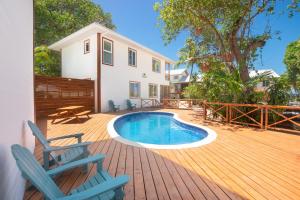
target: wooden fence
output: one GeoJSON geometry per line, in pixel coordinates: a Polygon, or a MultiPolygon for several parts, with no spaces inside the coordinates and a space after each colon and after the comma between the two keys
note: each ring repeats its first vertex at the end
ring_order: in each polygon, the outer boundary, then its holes
{"type": "Polygon", "coordinates": [[[73,79],[57,77],[35,76],[35,95],[36,117],[45,117],[57,111],[55,110],[60,107],[76,105],[84,106],[84,109],[88,109],[94,111],[94,81],[85,79],[73,79]]]}
{"type": "Polygon", "coordinates": [[[287,131],[295,133],[300,133],[300,107],[292,106],[261,105],[259,104],[240,104],[228,103],[210,102],[202,101],[195,99],[163,99],[164,108],[188,109],[201,108],[203,109],[203,119],[208,120],[250,126],[261,128],[283,131],[287,131]]]}

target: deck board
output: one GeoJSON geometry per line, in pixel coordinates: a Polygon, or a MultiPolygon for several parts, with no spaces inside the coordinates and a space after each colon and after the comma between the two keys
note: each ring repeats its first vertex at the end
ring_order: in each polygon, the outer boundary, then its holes
{"type": "MultiPolygon", "coordinates": [[[[279,199],[284,200],[289,199],[300,200],[300,136],[277,132],[243,127],[235,125],[226,125],[213,122],[204,122],[202,118],[195,117],[191,111],[179,110],[165,110],[179,113],[180,118],[187,121],[204,125],[216,131],[218,135],[217,139],[210,144],[198,148],[175,150],[158,150],[129,146],[110,139],[106,127],[108,123],[117,114],[93,114],[89,120],[79,123],[73,120],[68,120],[52,125],[49,120],[47,124],[47,137],[49,138],[71,133],[84,132],[83,141],[93,142],[89,149],[92,154],[102,153],[106,155],[104,167],[114,176],[126,173],[130,176],[130,182],[125,186],[126,200],[138,200],[142,199],[153,200],[157,199],[161,200],[178,199],[189,200],[208,199],[279,199]]],[[[81,184],[96,173],[96,165],[91,165],[87,174],[83,174],[79,168],[66,172],[55,179],[62,191],[67,193],[81,184]]],[[[34,189],[26,191],[24,199],[42,200],[42,194],[34,189]]],[[[76,143],[75,139],[68,139],[54,142],[51,145],[66,145],[76,143]]],[[[42,159],[41,146],[36,144],[35,155],[40,162],[42,159]]]]}

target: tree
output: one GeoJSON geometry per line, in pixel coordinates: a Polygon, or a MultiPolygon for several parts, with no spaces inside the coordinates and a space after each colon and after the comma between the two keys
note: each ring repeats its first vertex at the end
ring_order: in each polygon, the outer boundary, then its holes
{"type": "Polygon", "coordinates": [[[113,30],[115,27],[112,22],[111,15],[112,14],[104,12],[102,8],[98,5],[89,0],[35,0],[35,46],[44,45],[49,45],[76,31],[93,22],[97,22],[113,30]]]}
{"type": "Polygon", "coordinates": [[[272,78],[271,83],[271,84],[267,90],[268,100],[268,104],[273,105],[284,105],[289,102],[289,101],[291,97],[290,91],[291,93],[291,88],[289,84],[288,83],[288,78],[286,74],[283,74],[281,77],[277,78],[272,78]]]}
{"type": "MultiPolygon", "coordinates": [[[[249,80],[249,68],[254,59],[257,57],[257,49],[263,47],[268,39],[273,35],[268,25],[259,33],[253,31],[253,25],[256,19],[260,15],[270,15],[274,13],[275,5],[281,1],[271,0],[232,0],[228,1],[220,0],[163,0],[163,2],[155,4],[154,9],[160,13],[159,17],[163,32],[164,40],[169,43],[176,38],[179,33],[185,30],[189,31],[190,36],[187,40],[185,48],[190,49],[190,53],[189,62],[194,62],[200,65],[207,64],[212,60],[217,60],[225,64],[231,74],[238,74],[242,83],[246,84],[249,80]]],[[[289,7],[290,15],[294,10],[298,10],[299,4],[299,0],[293,0],[289,7]]],[[[248,91],[247,87],[244,88],[248,91]]]]}
{"type": "Polygon", "coordinates": [[[212,65],[210,70],[202,75],[200,82],[192,81],[192,83],[187,86],[184,91],[184,95],[189,98],[194,98],[206,100],[214,102],[236,102],[240,98],[243,88],[243,86],[238,76],[232,76],[229,71],[225,66],[225,65],[219,62],[217,62],[212,65]]]}
{"type": "Polygon", "coordinates": [[[299,83],[300,81],[300,40],[296,41],[291,43],[287,46],[284,58],[284,62],[287,67],[287,72],[289,80],[289,81],[295,89],[299,91],[299,87],[300,87],[299,83]]]}
{"type": "Polygon", "coordinates": [[[49,50],[46,46],[51,44],[76,31],[85,26],[94,22],[97,22],[111,29],[115,28],[112,22],[111,15],[112,14],[104,12],[102,8],[98,5],[89,0],[35,0],[34,8],[35,14],[35,44],[36,48],[35,57],[35,73],[51,76],[56,76],[60,75],[60,53],[49,50]],[[40,60],[43,56],[46,60],[40,60]]]}
{"type": "Polygon", "coordinates": [[[35,73],[36,74],[40,75],[55,76],[58,74],[60,74],[60,69],[58,65],[56,63],[60,61],[55,60],[56,58],[57,57],[52,55],[53,52],[50,51],[47,46],[43,45],[40,46],[39,46],[34,49],[35,65],[34,69],[35,73]]]}

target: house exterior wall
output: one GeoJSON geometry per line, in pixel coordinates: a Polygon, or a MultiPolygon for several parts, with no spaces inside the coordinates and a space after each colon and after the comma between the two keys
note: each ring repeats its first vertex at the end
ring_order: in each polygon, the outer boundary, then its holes
{"type": "MultiPolygon", "coordinates": [[[[101,61],[101,112],[107,112],[109,108],[108,103],[109,100],[113,100],[116,105],[120,105],[122,109],[126,109],[126,99],[129,99],[129,81],[141,82],[141,98],[149,98],[149,83],[157,84],[158,88],[158,95],[156,99],[160,99],[160,85],[169,85],[169,81],[165,80],[165,61],[151,54],[140,48],[133,46],[131,46],[125,42],[119,40],[106,35],[101,37],[101,59],[102,59],[102,38],[105,38],[113,41],[113,66],[106,65],[102,64],[102,60],[101,61]],[[128,47],[137,51],[137,67],[128,66],[128,47]],[[152,71],[152,57],[161,60],[161,72],[159,73],[152,71]],[[146,78],[142,76],[145,72],[146,78]]],[[[93,80],[97,80],[97,34],[93,34],[62,49],[62,76],[72,78],[90,78],[93,80]],[[90,38],[90,44],[91,46],[90,53],[84,55],[84,41],[90,38]]],[[[141,101],[139,97],[138,99],[131,99],[131,101],[139,106],[141,101]]]]}
{"type": "Polygon", "coordinates": [[[158,88],[158,97],[155,99],[160,100],[160,85],[169,85],[169,81],[165,80],[165,61],[143,50],[119,41],[112,38],[104,37],[114,41],[113,42],[114,53],[113,57],[114,61],[112,66],[101,64],[101,108],[102,112],[108,111],[108,101],[113,100],[116,105],[120,105],[121,109],[126,109],[126,99],[129,99],[134,103],[139,107],[141,102],[140,98],[136,99],[130,99],[129,96],[129,82],[131,81],[140,82],[141,90],[141,98],[149,98],[149,83],[157,84],[158,88]],[[128,65],[128,47],[137,51],[137,67],[133,67],[128,65]],[[161,72],[159,73],[152,71],[152,58],[160,59],[161,63],[161,72]],[[145,72],[146,77],[142,77],[145,72]]]}
{"type": "Polygon", "coordinates": [[[93,80],[96,80],[97,76],[96,69],[97,71],[96,65],[97,67],[97,34],[94,34],[90,36],[85,38],[84,38],[79,41],[77,41],[66,47],[61,50],[62,62],[61,60],[62,68],[62,76],[68,78],[73,78],[84,79],[89,78],[93,80]],[[84,53],[84,41],[86,40],[90,40],[90,53],[84,53]]]}
{"type": "Polygon", "coordinates": [[[21,176],[11,152],[11,144],[20,144],[28,148],[33,151],[35,142],[34,138],[26,125],[25,120],[34,120],[34,107],[33,84],[33,0],[0,0],[0,41],[1,45],[0,50],[0,87],[1,101],[0,108],[1,112],[0,119],[1,123],[0,144],[0,199],[11,200],[21,200],[23,197],[25,182],[21,176]]]}

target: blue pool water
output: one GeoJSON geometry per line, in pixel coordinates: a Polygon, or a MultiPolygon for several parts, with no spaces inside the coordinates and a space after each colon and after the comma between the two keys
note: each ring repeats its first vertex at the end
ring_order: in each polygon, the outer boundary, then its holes
{"type": "Polygon", "coordinates": [[[169,113],[155,112],[140,112],[126,115],[117,119],[114,124],[114,127],[118,134],[124,138],[132,141],[150,144],[169,145],[190,143],[198,141],[206,137],[208,133],[203,129],[182,123],[173,118],[173,114],[169,113]]]}

